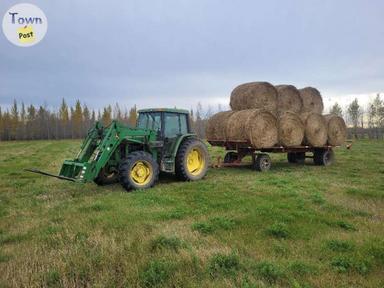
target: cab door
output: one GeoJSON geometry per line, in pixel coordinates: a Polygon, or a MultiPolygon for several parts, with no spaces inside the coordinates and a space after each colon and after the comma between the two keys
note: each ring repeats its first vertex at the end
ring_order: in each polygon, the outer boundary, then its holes
{"type": "Polygon", "coordinates": [[[163,117],[163,135],[164,139],[163,156],[163,161],[169,164],[165,166],[169,167],[172,166],[172,169],[165,169],[171,172],[174,170],[173,166],[174,158],[173,160],[172,154],[176,147],[177,140],[179,137],[188,133],[188,119],[186,114],[182,114],[169,112],[164,112],[163,117]],[[171,161],[172,165],[170,165],[171,161]]]}

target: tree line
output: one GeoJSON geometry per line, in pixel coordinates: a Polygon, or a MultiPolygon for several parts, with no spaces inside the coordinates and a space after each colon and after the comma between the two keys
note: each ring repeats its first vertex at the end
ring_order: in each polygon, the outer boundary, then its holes
{"type": "Polygon", "coordinates": [[[96,121],[100,121],[107,126],[114,118],[130,126],[135,126],[137,115],[136,105],[123,111],[117,103],[113,108],[109,105],[100,110],[91,110],[84,104],[83,106],[78,99],[73,107],[68,106],[64,98],[58,110],[49,109],[45,105],[35,106],[33,105],[25,106],[23,102],[19,105],[15,100],[10,108],[4,111],[0,106],[0,141],[15,140],[61,139],[71,139],[84,138],[90,128],[94,125],[96,121]]]}
{"type": "Polygon", "coordinates": [[[335,103],[331,108],[329,112],[340,116],[344,118],[348,126],[348,138],[355,138],[384,139],[384,102],[381,98],[380,94],[377,94],[375,98],[365,107],[361,106],[356,98],[343,110],[339,104],[335,103]]]}
{"type": "MultiPolygon", "coordinates": [[[[136,105],[128,109],[122,109],[117,102],[113,107],[110,105],[98,110],[90,109],[84,104],[77,100],[74,106],[69,106],[63,98],[59,109],[49,109],[45,105],[35,106],[33,105],[25,106],[22,101],[20,105],[15,99],[11,108],[5,110],[0,107],[0,141],[17,140],[62,139],[73,139],[84,138],[90,128],[94,125],[96,121],[100,121],[106,126],[114,119],[122,122],[129,126],[135,127],[137,118],[137,109],[136,105]]],[[[359,138],[384,139],[384,102],[378,93],[375,98],[364,109],[355,98],[344,110],[337,102],[332,106],[328,112],[338,115],[344,118],[348,125],[348,130],[349,138],[359,138]]],[[[219,104],[215,109],[211,106],[204,108],[202,104],[198,103],[196,107],[190,110],[190,114],[191,124],[193,129],[199,137],[205,138],[205,128],[208,118],[216,112],[226,110],[219,104]]]]}

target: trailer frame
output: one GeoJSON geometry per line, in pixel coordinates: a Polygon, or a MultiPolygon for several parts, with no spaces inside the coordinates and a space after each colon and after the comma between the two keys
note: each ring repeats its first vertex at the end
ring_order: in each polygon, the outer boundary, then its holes
{"type": "Polygon", "coordinates": [[[316,165],[330,166],[334,161],[334,155],[333,148],[340,147],[338,146],[325,145],[320,147],[317,147],[306,145],[287,147],[277,145],[272,147],[258,148],[253,147],[249,141],[237,140],[208,140],[206,141],[213,146],[224,147],[227,152],[223,160],[218,156],[217,164],[212,167],[230,167],[247,166],[252,165],[253,168],[259,171],[265,171],[270,169],[271,165],[271,159],[267,153],[287,153],[288,162],[302,164],[306,158],[312,158],[316,165]],[[252,161],[251,163],[242,161],[245,156],[251,156],[252,161]],[[306,155],[306,153],[311,153],[314,155],[306,155]]]}

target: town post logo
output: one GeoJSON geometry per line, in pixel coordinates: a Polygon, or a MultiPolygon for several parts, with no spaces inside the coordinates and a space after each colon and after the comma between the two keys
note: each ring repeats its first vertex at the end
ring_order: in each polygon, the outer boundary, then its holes
{"type": "Polygon", "coordinates": [[[47,19],[43,11],[38,7],[34,5],[26,3],[22,3],[14,6],[9,9],[5,14],[3,18],[2,28],[5,35],[8,40],[12,43],[18,46],[25,47],[33,46],[39,42],[43,39],[47,31],[48,25],[47,19]]]}

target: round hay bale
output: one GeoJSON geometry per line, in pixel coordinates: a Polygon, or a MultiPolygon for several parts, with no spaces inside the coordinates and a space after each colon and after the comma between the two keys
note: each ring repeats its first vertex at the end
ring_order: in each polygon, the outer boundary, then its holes
{"type": "Polygon", "coordinates": [[[276,117],[272,113],[262,109],[257,109],[248,119],[246,125],[247,131],[248,129],[249,140],[254,148],[266,148],[273,147],[278,141],[278,134],[277,121],[276,117]]]}
{"type": "Polygon", "coordinates": [[[328,133],[328,144],[334,146],[338,146],[344,144],[347,134],[347,130],[346,125],[343,119],[343,118],[333,114],[329,114],[324,116],[325,119],[327,123],[328,133]]]}
{"type": "Polygon", "coordinates": [[[226,132],[227,138],[229,141],[233,141],[248,140],[248,135],[246,127],[246,123],[248,118],[254,111],[253,109],[251,109],[247,110],[235,111],[229,118],[227,122],[226,132]]]}
{"type": "Polygon", "coordinates": [[[278,93],[277,104],[277,109],[279,114],[281,114],[287,111],[293,112],[296,113],[300,113],[303,105],[299,90],[294,86],[292,85],[277,85],[276,88],[278,93]]]}
{"type": "Polygon", "coordinates": [[[232,91],[230,99],[230,105],[232,110],[261,109],[274,112],[277,110],[277,91],[275,87],[271,84],[267,82],[252,82],[239,85],[232,91]]]}
{"type": "Polygon", "coordinates": [[[315,113],[311,112],[301,113],[300,117],[305,127],[303,144],[312,146],[317,147],[324,146],[327,142],[327,125],[326,121],[322,115],[315,113]]]}
{"type": "Polygon", "coordinates": [[[227,122],[229,118],[234,112],[235,111],[223,111],[215,114],[208,120],[206,130],[206,138],[209,140],[224,140],[227,138],[226,133],[227,122]]]}
{"type": "Polygon", "coordinates": [[[279,116],[278,121],[278,126],[279,144],[286,147],[289,147],[301,145],[304,137],[304,126],[300,118],[296,113],[290,112],[285,112],[279,116]]]}
{"type": "Polygon", "coordinates": [[[247,110],[237,111],[230,116],[227,125],[227,135],[229,141],[244,140],[249,141],[254,148],[265,148],[274,146],[278,142],[277,122],[276,117],[271,113],[263,109],[249,109],[247,110]]]}
{"type": "Polygon", "coordinates": [[[303,106],[302,112],[314,112],[320,114],[322,114],[323,110],[323,102],[322,97],[320,93],[316,88],[310,87],[305,87],[307,88],[300,89],[299,92],[302,100],[303,106]]]}

